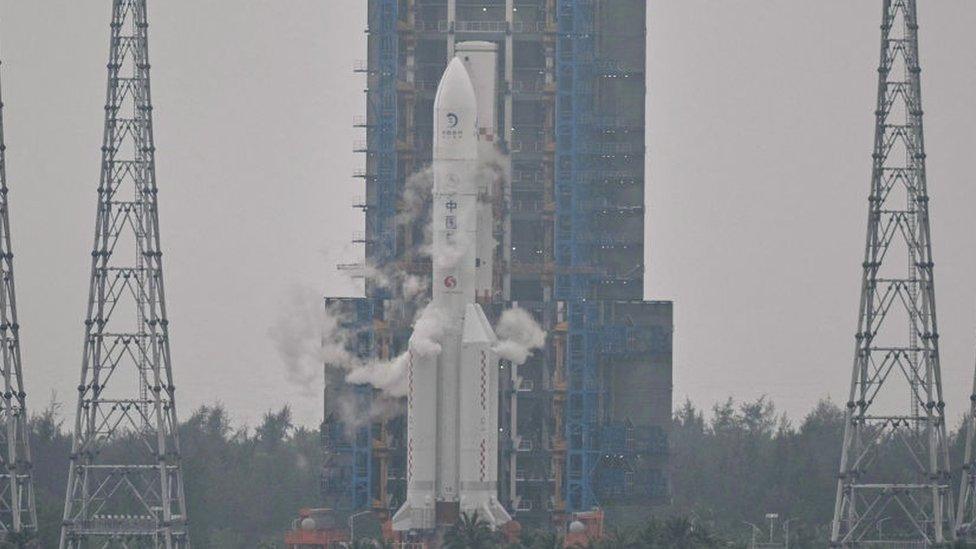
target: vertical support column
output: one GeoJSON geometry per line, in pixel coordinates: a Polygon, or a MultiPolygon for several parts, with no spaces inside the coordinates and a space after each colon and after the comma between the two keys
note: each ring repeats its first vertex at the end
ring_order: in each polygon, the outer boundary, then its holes
{"type": "MultiPolygon", "coordinates": [[[[501,133],[504,151],[509,152],[511,143],[513,120],[513,101],[512,92],[514,68],[513,28],[514,18],[514,0],[506,0],[505,15],[507,29],[504,46],[503,91],[503,127],[501,133]]],[[[511,187],[512,167],[510,157],[508,159],[502,192],[503,207],[502,232],[502,298],[507,304],[511,299],[511,187]]],[[[513,501],[516,501],[517,492],[518,432],[518,366],[513,363],[510,370],[512,393],[510,400],[510,430],[511,446],[509,470],[509,493],[513,501]]]]}
{"type": "Polygon", "coordinates": [[[22,371],[19,338],[19,330],[14,283],[13,258],[10,230],[5,148],[3,129],[3,104],[0,98],[0,371],[3,377],[3,395],[0,401],[0,431],[0,454],[3,458],[0,462],[0,528],[4,532],[32,535],[37,531],[37,525],[28,424],[28,415],[22,371]]]}
{"type": "MultiPolygon", "coordinates": [[[[915,0],[883,0],[874,147],[859,315],[831,535],[831,547],[858,547],[870,544],[887,544],[893,539],[922,546],[939,545],[954,539],[949,461],[936,315],[926,173],[915,0]],[[881,475],[874,467],[874,463],[899,460],[901,476],[881,475]],[[886,520],[884,539],[877,525],[886,520]]],[[[965,479],[958,516],[959,525],[967,535],[973,516],[967,512],[965,479]]]]}
{"type": "Polygon", "coordinates": [[[155,175],[146,0],[113,0],[104,133],[88,306],[81,373],[60,543],[61,549],[108,546],[123,538],[132,546],[174,549],[189,546],[175,398],[164,289],[155,175]],[[107,442],[129,437],[137,450],[121,457],[101,453],[107,442]]]}
{"type": "MultiPolygon", "coordinates": [[[[514,6],[514,0],[506,0],[506,15],[507,29],[504,48],[504,68],[505,94],[503,100],[503,129],[502,133],[505,151],[509,151],[512,137],[513,119],[513,105],[512,88],[514,80],[514,46],[513,42],[514,6]]],[[[510,160],[506,166],[505,183],[503,190],[503,210],[502,230],[503,234],[502,249],[502,259],[504,266],[502,281],[502,294],[505,301],[511,300],[511,250],[512,246],[511,227],[511,205],[512,197],[511,182],[512,170],[510,160]]]]}
{"type": "Polygon", "coordinates": [[[556,44],[557,91],[556,98],[556,159],[555,176],[556,216],[555,237],[556,247],[556,299],[565,300],[568,319],[566,367],[568,389],[565,410],[565,427],[567,443],[566,491],[567,511],[572,512],[590,509],[596,503],[591,485],[592,475],[599,458],[598,438],[601,386],[599,378],[596,352],[598,341],[596,307],[590,298],[592,275],[585,273],[593,268],[590,256],[589,216],[586,208],[588,196],[587,178],[592,170],[591,159],[593,148],[591,128],[594,51],[595,41],[594,0],[564,0],[557,3],[558,38],[556,44]]]}

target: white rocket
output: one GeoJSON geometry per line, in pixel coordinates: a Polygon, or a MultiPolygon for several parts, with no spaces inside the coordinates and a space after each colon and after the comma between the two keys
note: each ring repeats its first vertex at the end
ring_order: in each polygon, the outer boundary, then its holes
{"type": "Polygon", "coordinates": [[[478,164],[480,135],[486,135],[478,123],[478,102],[473,82],[461,58],[451,60],[437,89],[434,106],[432,221],[433,225],[432,270],[432,301],[429,306],[445,328],[436,339],[440,351],[431,350],[430,345],[420,347],[411,340],[408,369],[407,500],[393,517],[394,530],[429,530],[440,524],[452,524],[460,513],[477,513],[496,527],[512,519],[497,499],[498,441],[498,358],[493,349],[497,339],[480,305],[476,301],[476,293],[483,284],[478,282],[480,243],[492,239],[479,202],[478,164]]]}

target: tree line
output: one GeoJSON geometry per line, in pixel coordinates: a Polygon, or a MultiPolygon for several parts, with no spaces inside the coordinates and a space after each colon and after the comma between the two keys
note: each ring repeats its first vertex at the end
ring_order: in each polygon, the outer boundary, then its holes
{"type": "MultiPolygon", "coordinates": [[[[233,426],[228,414],[221,405],[200,407],[179,427],[186,500],[189,511],[191,539],[195,548],[238,549],[280,546],[284,535],[301,506],[314,506],[319,498],[319,477],[322,455],[318,431],[294,425],[289,407],[265,414],[260,424],[254,429],[233,426]]],[[[53,404],[30,421],[35,487],[39,526],[38,539],[41,548],[58,547],[72,435],[65,426],[57,405],[53,404]]]]}
{"type": "MultiPolygon", "coordinates": [[[[654,518],[608,525],[611,533],[602,547],[717,547],[744,546],[752,534],[749,523],[763,525],[766,513],[776,513],[790,524],[791,548],[825,547],[833,510],[838,459],[843,433],[844,411],[830,401],[822,401],[797,424],[777,411],[772,401],[764,398],[738,404],[730,399],[713,407],[708,413],[687,401],[674,412],[671,440],[672,505],[655,510],[654,518]]],[[[300,507],[317,506],[322,455],[318,430],[294,425],[289,408],[268,412],[254,429],[233,424],[223,406],[202,406],[179,426],[190,529],[195,547],[229,549],[278,546],[300,507]]],[[[39,517],[39,540],[41,547],[57,547],[72,437],[55,403],[31,419],[29,426],[34,459],[34,475],[39,517]]],[[[519,547],[552,547],[561,542],[557,533],[526,531],[519,547]]],[[[951,434],[952,463],[960,464],[963,442],[958,429],[951,434]]],[[[777,530],[777,540],[785,533],[777,530]]]]}

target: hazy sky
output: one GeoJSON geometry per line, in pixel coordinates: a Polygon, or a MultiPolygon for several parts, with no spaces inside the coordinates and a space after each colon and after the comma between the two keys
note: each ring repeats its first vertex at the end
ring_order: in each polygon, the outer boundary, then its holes
{"type": "MultiPolygon", "coordinates": [[[[819,2],[650,0],[648,10],[648,298],[676,300],[675,403],[689,397],[705,406],[726,397],[753,398],[766,393],[793,416],[800,416],[824,395],[846,400],[852,355],[869,180],[881,1],[824,0],[819,2]]],[[[320,398],[289,382],[268,333],[297,289],[323,294],[348,293],[352,287],[333,264],[355,260],[357,249],[348,242],[363,220],[350,206],[363,188],[351,175],[363,162],[350,150],[360,135],[350,124],[364,109],[363,79],[350,72],[355,60],[365,57],[365,0],[165,0],[150,4],[150,40],[162,236],[175,375],[182,418],[203,403],[223,402],[239,421],[253,422],[267,409],[290,403],[301,423],[319,422],[320,398]]],[[[72,415],[79,373],[102,130],[110,3],[106,0],[0,0],[0,31],[12,223],[27,386],[34,409],[45,405],[54,391],[72,415]]],[[[976,57],[971,55],[976,6],[971,0],[922,1],[919,12],[929,178],[944,378],[950,417],[960,416],[970,391],[976,342],[976,233],[973,229],[976,188],[968,169],[976,142],[976,57]]]]}

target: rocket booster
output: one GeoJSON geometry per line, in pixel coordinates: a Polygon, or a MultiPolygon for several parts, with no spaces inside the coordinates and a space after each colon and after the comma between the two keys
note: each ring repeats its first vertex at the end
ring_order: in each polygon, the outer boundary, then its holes
{"type": "Polygon", "coordinates": [[[407,498],[393,518],[394,530],[429,530],[440,524],[452,524],[461,513],[475,513],[497,526],[512,519],[497,500],[498,404],[498,358],[493,349],[497,339],[481,307],[475,302],[477,282],[476,271],[479,230],[477,169],[478,159],[478,108],[474,86],[461,59],[451,60],[439,85],[434,101],[432,221],[432,308],[444,327],[436,339],[439,351],[410,345],[408,369],[407,465],[407,498]]]}

